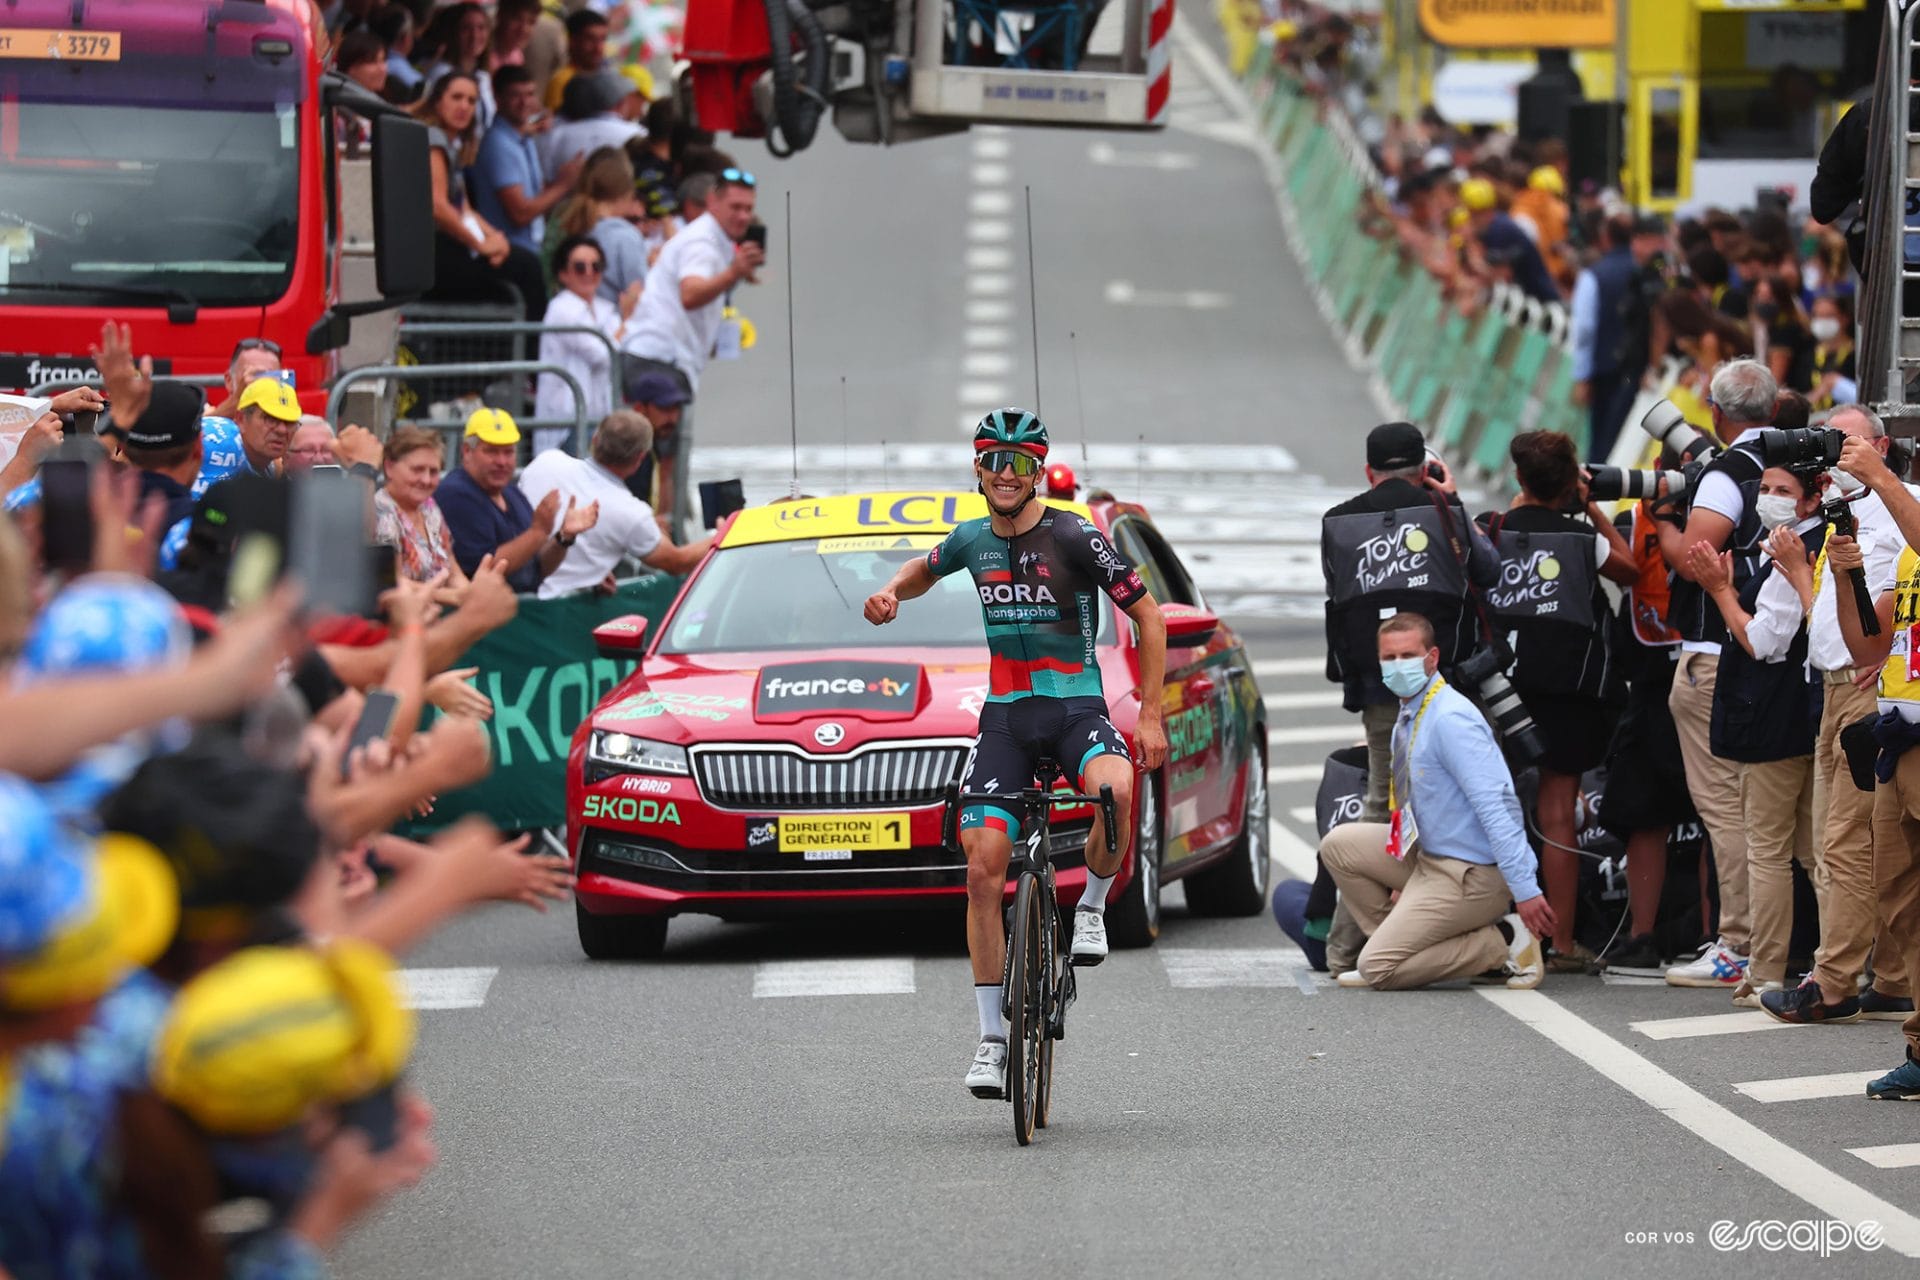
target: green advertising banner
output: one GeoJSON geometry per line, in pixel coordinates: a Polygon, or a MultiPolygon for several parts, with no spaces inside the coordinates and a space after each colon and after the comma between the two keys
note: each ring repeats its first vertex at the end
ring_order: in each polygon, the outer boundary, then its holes
{"type": "Polygon", "coordinates": [[[485,637],[453,665],[479,667],[475,686],[494,702],[494,714],[488,725],[495,768],[481,784],[438,797],[433,814],[410,827],[414,835],[433,831],[470,814],[483,814],[504,831],[559,826],[564,822],[565,764],[573,732],[601,698],[631,671],[632,664],[599,657],[591,632],[597,625],[626,614],[642,614],[656,627],[682,584],[679,577],[657,575],[623,583],[611,597],[588,594],[551,600],[523,597],[515,621],[485,637]]]}

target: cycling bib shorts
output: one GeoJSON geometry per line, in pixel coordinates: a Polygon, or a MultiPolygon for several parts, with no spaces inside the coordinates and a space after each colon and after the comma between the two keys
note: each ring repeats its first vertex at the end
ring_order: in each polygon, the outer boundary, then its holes
{"type": "Polygon", "coordinates": [[[1018,792],[1032,784],[1039,758],[1050,757],[1083,787],[1087,763],[1104,754],[1131,760],[1125,741],[1110,719],[1103,696],[1065,698],[1027,697],[1011,702],[989,702],[982,708],[979,733],[963,771],[962,791],[1008,796],[1005,806],[979,802],[962,809],[961,829],[984,827],[1003,831],[1013,843],[1020,838],[1018,792]]]}

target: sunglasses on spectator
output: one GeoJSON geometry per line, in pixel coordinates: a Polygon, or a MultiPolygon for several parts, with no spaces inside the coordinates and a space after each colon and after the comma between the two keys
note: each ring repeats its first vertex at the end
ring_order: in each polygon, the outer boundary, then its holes
{"type": "Polygon", "coordinates": [[[236,358],[243,352],[251,350],[265,350],[278,357],[282,355],[282,348],[277,342],[268,339],[252,337],[242,339],[235,344],[232,358],[236,358]]]}
{"type": "Polygon", "coordinates": [[[568,269],[577,274],[603,274],[605,265],[599,260],[594,260],[573,260],[568,263],[568,269]]]}
{"type": "Polygon", "coordinates": [[[729,167],[721,172],[721,178],[728,183],[743,185],[753,189],[757,184],[757,180],[751,172],[734,167],[729,167]]]}
{"type": "Polygon", "coordinates": [[[1041,467],[1040,460],[1031,454],[1017,450],[992,450],[978,454],[977,465],[988,474],[996,474],[1010,466],[1016,476],[1025,477],[1035,475],[1041,467]]]}

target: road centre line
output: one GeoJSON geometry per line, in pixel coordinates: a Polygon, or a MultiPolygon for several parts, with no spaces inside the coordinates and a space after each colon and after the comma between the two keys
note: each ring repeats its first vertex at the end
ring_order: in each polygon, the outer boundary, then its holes
{"type": "Polygon", "coordinates": [[[1010,293],[1012,288],[1012,277],[1004,273],[979,272],[969,274],[966,283],[967,292],[984,295],[994,295],[1010,293]]]}
{"type": "Polygon", "coordinates": [[[971,177],[975,186],[994,186],[1006,183],[1010,177],[1010,172],[1007,166],[1000,163],[984,162],[973,165],[971,177]]]}
{"type": "Polygon", "coordinates": [[[1629,1024],[1631,1029],[1653,1040],[1664,1040],[1752,1032],[1791,1026],[1775,1020],[1765,1013],[1757,1011],[1634,1022],[1629,1024]]]}
{"type": "Polygon", "coordinates": [[[907,994],[915,992],[914,962],[910,957],[854,960],[787,960],[762,962],[756,967],[752,994],[756,998],[907,994]]]}
{"type": "Polygon", "coordinates": [[[962,367],[963,373],[972,377],[993,377],[1010,373],[1013,367],[1013,358],[1007,353],[981,350],[968,352],[963,358],[962,367]]]}
{"type": "Polygon", "coordinates": [[[1012,240],[1012,224],[1004,219],[990,218],[981,218],[971,222],[968,227],[968,238],[973,241],[987,243],[996,243],[1012,240]]]}
{"type": "Polygon", "coordinates": [[[1475,988],[1478,994],[1635,1097],[1717,1149],[1833,1219],[1847,1223],[1878,1222],[1885,1248],[1920,1259],[1920,1219],[1849,1181],[1712,1100],[1539,991],[1475,988]]]}
{"type": "Polygon", "coordinates": [[[1010,269],[1013,265],[1013,251],[1009,248],[996,245],[977,245],[968,248],[965,254],[964,263],[969,270],[991,270],[1002,271],[1010,269]]]}
{"type": "Polygon", "coordinates": [[[1006,386],[1002,383],[990,381],[969,381],[960,383],[957,394],[958,401],[964,405],[987,404],[991,405],[1004,403],[1007,398],[1006,386]]]}
{"type": "Polygon", "coordinates": [[[410,1009],[425,1011],[477,1008],[484,1005],[491,983],[498,972],[498,967],[459,967],[455,968],[412,968],[400,970],[396,977],[403,1004],[410,1009]]]}
{"type": "Polygon", "coordinates": [[[1005,326],[993,325],[980,325],[966,328],[963,334],[964,345],[971,347],[1002,347],[1010,345],[1012,338],[1011,329],[1005,326]]]}
{"type": "Polygon", "coordinates": [[[1011,154],[1012,148],[1011,141],[1003,136],[977,137],[972,144],[972,152],[975,157],[982,160],[1004,160],[1011,154]]]}
{"type": "Polygon", "coordinates": [[[969,198],[969,211],[976,215],[990,216],[1007,214],[1013,209],[1013,202],[1011,194],[1005,191],[991,190],[975,190],[969,198]]]}
{"type": "Polygon", "coordinates": [[[1731,1087],[1757,1102],[1772,1103],[1853,1096],[1863,1096],[1866,1083],[1885,1073],[1880,1070],[1752,1081],[1736,1083],[1731,1087]]]}

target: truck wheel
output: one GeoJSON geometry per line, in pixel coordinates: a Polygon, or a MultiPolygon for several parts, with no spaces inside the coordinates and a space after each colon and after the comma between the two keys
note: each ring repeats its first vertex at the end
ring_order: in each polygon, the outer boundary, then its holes
{"type": "Polygon", "coordinates": [[[596,914],[589,911],[576,899],[576,925],[581,948],[587,957],[596,960],[647,959],[659,957],[664,950],[669,918],[663,915],[655,916],[618,914],[596,914]]]}

